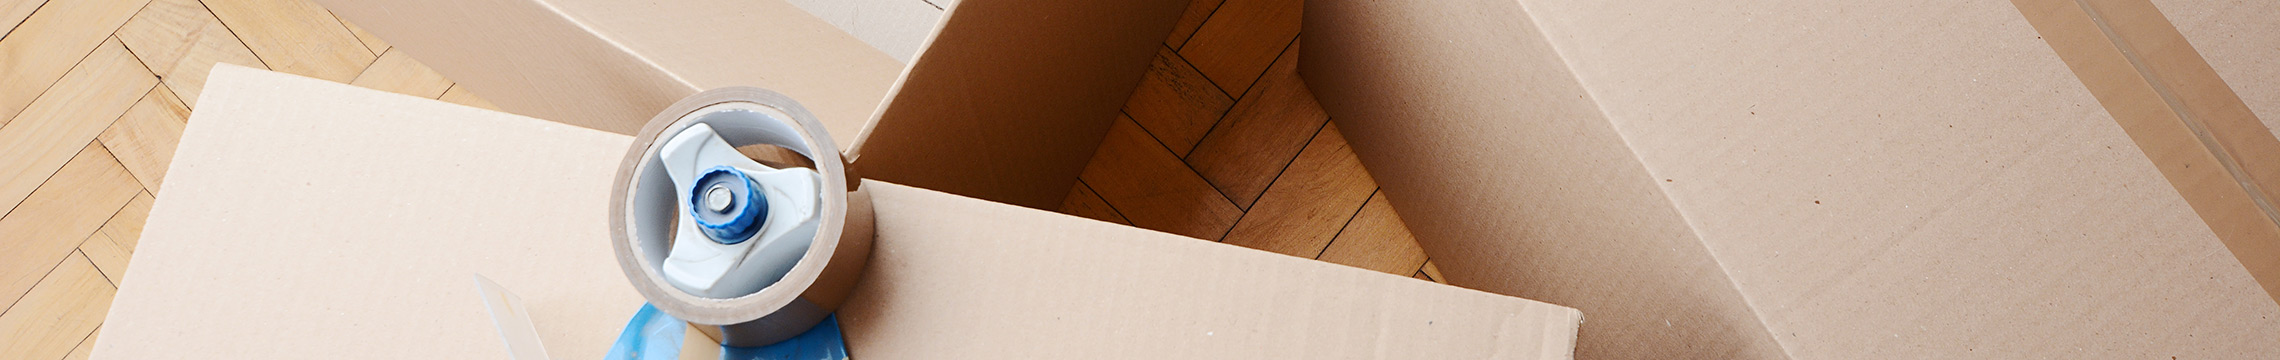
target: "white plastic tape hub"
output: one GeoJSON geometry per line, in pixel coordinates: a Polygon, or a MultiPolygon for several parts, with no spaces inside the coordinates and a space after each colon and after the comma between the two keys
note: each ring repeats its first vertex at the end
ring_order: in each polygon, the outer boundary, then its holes
{"type": "Polygon", "coordinates": [[[761,346],[794,336],[813,327],[843,303],[861,276],[872,242],[871,206],[837,147],[812,114],[781,94],[750,87],[729,87],[697,93],[666,108],[638,133],[619,171],[610,206],[613,247],[619,263],[636,291],[665,314],[700,325],[717,326],[724,345],[761,346]],[[742,154],[738,147],[772,145],[805,157],[810,167],[771,167],[742,154]]]}
{"type": "MultiPolygon", "coordinates": [[[[666,279],[678,288],[703,297],[730,298],[754,293],[781,278],[806,250],[814,235],[819,174],[806,168],[775,169],[761,164],[738,152],[706,124],[692,124],[668,140],[659,156],[680,197],[681,216],[672,248],[662,267],[666,279]]],[[[752,111],[736,106],[700,109],[694,116],[705,115],[709,111],[752,111]]]]}

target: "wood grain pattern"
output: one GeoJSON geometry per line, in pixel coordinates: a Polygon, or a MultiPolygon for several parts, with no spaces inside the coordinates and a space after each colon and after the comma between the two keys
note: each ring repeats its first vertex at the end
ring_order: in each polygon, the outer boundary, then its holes
{"type": "MultiPolygon", "coordinates": [[[[1165,42],[1170,51],[1159,54],[1149,75],[1136,89],[1124,109],[1147,135],[1158,141],[1238,208],[1241,233],[1223,236],[1230,242],[1433,281],[1420,262],[1426,261],[1402,223],[1370,186],[1351,185],[1354,178],[1372,184],[1359,166],[1338,166],[1339,170],[1286,170],[1309,146],[1325,128],[1328,117],[1296,73],[1294,60],[1300,41],[1296,31],[1298,0],[1193,0],[1165,42]],[[1280,192],[1278,205],[1254,206],[1268,191],[1280,192]],[[1347,179],[1345,186],[1323,186],[1324,179],[1347,179]],[[1209,95],[1235,95],[1231,106],[1209,95]],[[1333,224],[1341,214],[1353,214],[1345,225],[1333,224]]],[[[1192,220],[1154,212],[1167,207],[1159,197],[1138,201],[1115,195],[1122,183],[1080,183],[1065,201],[1061,212],[1100,219],[1115,211],[1148,229],[1206,227],[1219,216],[1194,216],[1192,220]],[[1203,222],[1182,225],[1163,221],[1203,222]]],[[[1186,173],[1163,165],[1131,165],[1126,153],[1097,156],[1087,170],[1091,179],[1111,179],[1134,183],[1157,181],[1175,184],[1188,182],[1186,173]]],[[[1203,197],[1190,197],[1185,201],[1214,203],[1203,197]]]]}
{"type": "Polygon", "coordinates": [[[57,359],[68,355],[101,324],[116,290],[84,256],[73,253],[60,263],[26,295],[5,313],[0,313],[0,359],[57,359]]]}
{"type": "Polygon", "coordinates": [[[1318,259],[1330,262],[1398,275],[1418,274],[1427,259],[1426,254],[1390,205],[1383,191],[1372,195],[1350,222],[1336,236],[1318,259]]]}
{"type": "Polygon", "coordinates": [[[1151,67],[1134,91],[1124,108],[1128,115],[1179,157],[1185,157],[1235,102],[1169,48],[1162,48],[1152,62],[1151,67]]]}
{"type": "Polygon", "coordinates": [[[17,119],[0,127],[0,157],[0,207],[13,207],[69,161],[142,96],[157,82],[117,41],[106,41],[85,57],[86,61],[66,75],[22,112],[17,119]]]}
{"type": "MultiPolygon", "coordinates": [[[[87,1],[58,1],[39,8],[0,41],[0,125],[18,116],[50,87],[82,61],[84,55],[104,44],[111,34],[134,15],[149,0],[91,0],[87,1]]],[[[86,57],[87,60],[109,60],[86,57]]],[[[0,149],[0,154],[13,154],[0,149]]]]}
{"type": "Polygon", "coordinates": [[[98,231],[83,241],[78,248],[80,254],[87,257],[94,264],[97,269],[114,287],[120,284],[127,268],[131,253],[98,231]]]}
{"type": "Polygon", "coordinates": [[[402,94],[426,98],[438,98],[449,90],[454,84],[440,74],[399,51],[389,51],[381,56],[368,67],[350,83],[358,86],[402,94]]]}
{"type": "Polygon", "coordinates": [[[1228,93],[1244,93],[1277,55],[1299,32],[1302,0],[1226,0],[1179,50],[1180,54],[1215,83],[1228,93]]]}
{"type": "Polygon", "coordinates": [[[1164,43],[1175,50],[1185,44],[1221,4],[1225,0],[1192,0],[1189,6],[1175,25],[1164,43]]]}
{"type": "Polygon", "coordinates": [[[159,86],[151,91],[101,133],[97,138],[135,177],[145,189],[155,191],[159,189],[191,111],[167,87],[159,86]]]}
{"type": "Polygon", "coordinates": [[[218,23],[197,0],[153,0],[113,34],[140,59],[152,73],[163,76],[170,72],[177,61],[186,54],[199,33],[206,31],[207,25],[218,23]]]}
{"type": "Polygon", "coordinates": [[[1135,226],[1203,239],[1219,239],[1243,213],[1154,139],[1150,137],[1128,117],[1120,117],[1110,130],[1080,178],[1135,226]]]}
{"type": "Polygon", "coordinates": [[[497,111],[501,110],[496,105],[484,99],[477,96],[462,86],[455,84],[437,99],[457,104],[497,111]]]}
{"type": "Polygon", "coordinates": [[[1235,108],[1219,121],[1185,161],[1239,206],[1249,208],[1274,179],[1306,145],[1308,139],[1328,122],[1328,117],[1297,74],[1296,61],[1298,43],[1294,41],[1278,60],[1235,108]]]}
{"type": "Polygon", "coordinates": [[[13,302],[29,290],[62,259],[73,251],[141,190],[133,180],[100,146],[89,144],[60,171],[55,174],[55,179],[42,186],[13,211],[0,218],[0,304],[13,302]]]}
{"type": "Polygon", "coordinates": [[[6,35],[46,2],[45,0],[9,0],[0,2],[0,40],[4,40],[6,35]]]}
{"type": "Polygon", "coordinates": [[[372,52],[329,12],[306,0],[205,0],[205,4],[215,17],[235,32],[240,40],[272,70],[339,82],[350,82],[377,58],[372,52]]]}
{"type": "Polygon", "coordinates": [[[1080,181],[1071,189],[1071,193],[1060,208],[1059,212],[1108,222],[1131,225],[1130,221],[1126,219],[1088,186],[1080,181]]]}
{"type": "Polygon", "coordinates": [[[130,252],[139,244],[139,238],[155,199],[151,193],[144,191],[137,194],[122,206],[105,221],[99,231],[130,252]]]}
{"type": "Polygon", "coordinates": [[[340,18],[335,13],[335,18],[355,37],[366,46],[367,50],[374,54],[383,54],[392,48],[392,45],[352,23],[340,18]]]}
{"type": "Polygon", "coordinates": [[[65,360],[87,360],[91,355],[91,350],[95,340],[99,335],[101,329],[99,328],[85,338],[80,341],[79,345],[63,358],[65,360]]]}
{"type": "Polygon", "coordinates": [[[1365,203],[1378,186],[1368,177],[1334,124],[1324,127],[1306,147],[1226,237],[1224,242],[1252,248],[1307,258],[1316,258],[1365,203]]]}
{"type": "Polygon", "coordinates": [[[194,107],[206,77],[215,63],[229,63],[242,66],[267,69],[266,65],[201,3],[195,0],[155,0],[119,30],[118,36],[154,74],[158,75],[187,108],[194,107]]]}

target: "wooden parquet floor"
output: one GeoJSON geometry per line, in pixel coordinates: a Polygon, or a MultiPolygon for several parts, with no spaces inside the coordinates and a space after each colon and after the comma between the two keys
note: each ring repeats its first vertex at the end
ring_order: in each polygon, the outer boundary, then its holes
{"type": "MultiPolygon", "coordinates": [[[[188,123],[208,71],[218,62],[256,67],[485,108],[496,108],[392,46],[306,0],[0,0],[0,93],[0,210],[0,355],[0,359],[85,359],[129,265],[145,217],[158,197],[176,142],[188,123]]],[[[1295,72],[1300,0],[1194,0],[1061,210],[1075,215],[1430,280],[1438,275],[1295,72]]]]}

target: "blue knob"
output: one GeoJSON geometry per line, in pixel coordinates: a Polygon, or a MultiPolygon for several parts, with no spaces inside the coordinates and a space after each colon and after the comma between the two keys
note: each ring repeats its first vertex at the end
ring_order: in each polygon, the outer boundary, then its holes
{"type": "Polygon", "coordinates": [[[737,244],[752,238],[763,225],[768,211],[768,203],[757,183],[742,171],[728,166],[715,166],[705,171],[694,184],[694,188],[689,192],[690,214],[704,235],[720,244],[737,244]]]}

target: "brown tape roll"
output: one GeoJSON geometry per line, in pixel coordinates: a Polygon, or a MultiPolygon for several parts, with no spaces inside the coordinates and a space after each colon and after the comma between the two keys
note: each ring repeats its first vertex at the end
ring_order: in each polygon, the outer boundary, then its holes
{"type": "Polygon", "coordinates": [[[619,265],[642,296],[665,313],[696,324],[719,326],[722,343],[733,346],[757,346],[777,342],[808,330],[840,306],[860,278],[871,249],[873,221],[869,197],[854,185],[860,180],[849,175],[847,163],[822,126],[809,111],[780,93],[752,87],[728,87],[701,92],[676,102],[651,119],[637,135],[619,169],[610,204],[612,240],[619,265]],[[691,294],[667,283],[659,270],[672,244],[677,196],[658,158],[664,140],[698,122],[710,126],[725,141],[735,146],[762,144],[777,145],[809,157],[822,177],[817,231],[806,252],[782,279],[752,294],[730,298],[710,298],[691,294]]]}

